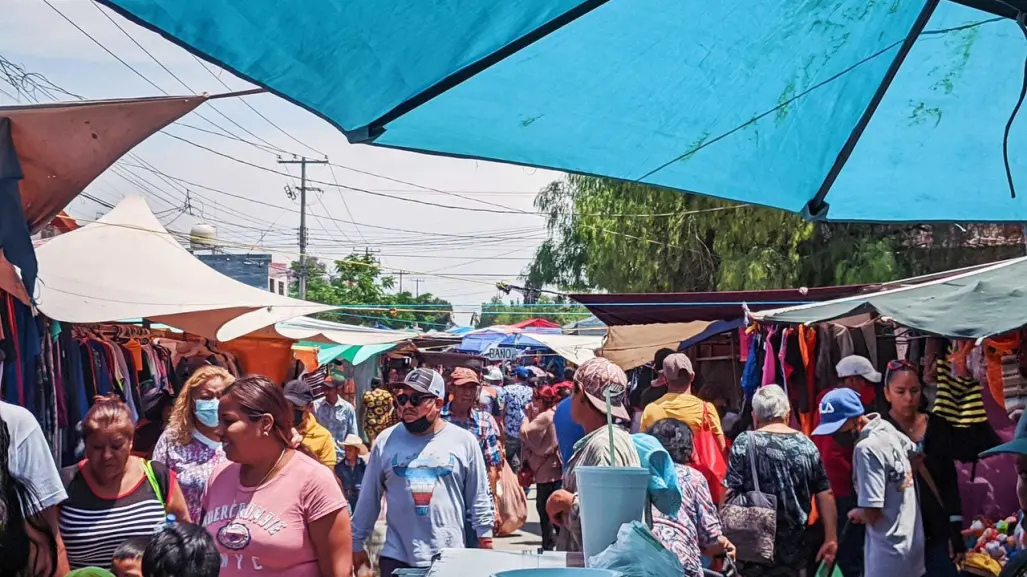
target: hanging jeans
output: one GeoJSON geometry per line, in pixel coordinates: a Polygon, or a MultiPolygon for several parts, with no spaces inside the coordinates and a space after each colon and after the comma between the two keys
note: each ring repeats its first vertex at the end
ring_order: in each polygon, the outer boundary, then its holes
{"type": "Polygon", "coordinates": [[[562,481],[559,480],[547,483],[538,483],[536,486],[536,508],[539,516],[543,550],[551,551],[555,548],[557,528],[551,521],[546,512],[546,504],[549,497],[556,491],[562,488],[562,481]]]}

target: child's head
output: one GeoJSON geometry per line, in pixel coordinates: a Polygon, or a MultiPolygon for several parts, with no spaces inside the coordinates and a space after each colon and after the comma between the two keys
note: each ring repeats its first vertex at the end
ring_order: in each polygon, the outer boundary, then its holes
{"type": "Polygon", "coordinates": [[[197,525],[189,523],[174,523],[152,537],[145,550],[142,561],[142,574],[147,577],[218,577],[221,565],[221,557],[212,538],[206,530],[197,525]]]}
{"type": "Polygon", "coordinates": [[[142,559],[144,551],[149,541],[149,537],[135,537],[124,542],[115,551],[112,562],[112,573],[117,577],[142,577],[142,559]]]}

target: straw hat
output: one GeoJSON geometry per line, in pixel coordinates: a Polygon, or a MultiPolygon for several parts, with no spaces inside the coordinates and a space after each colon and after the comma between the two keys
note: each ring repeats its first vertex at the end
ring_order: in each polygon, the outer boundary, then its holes
{"type": "Polygon", "coordinates": [[[367,448],[363,443],[359,436],[352,434],[348,434],[345,438],[341,444],[344,447],[348,446],[357,448],[359,455],[365,455],[369,452],[367,448]]]}

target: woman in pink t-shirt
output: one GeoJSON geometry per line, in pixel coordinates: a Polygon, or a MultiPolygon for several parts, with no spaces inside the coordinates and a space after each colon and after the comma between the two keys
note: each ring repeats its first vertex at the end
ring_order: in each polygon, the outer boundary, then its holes
{"type": "Polygon", "coordinates": [[[255,574],[282,577],[350,577],[352,570],[352,549],[350,517],[345,498],[333,472],[309,456],[291,447],[291,410],[280,389],[263,376],[248,376],[237,381],[225,389],[219,405],[220,432],[225,455],[231,463],[223,463],[210,478],[204,498],[202,524],[214,538],[222,557],[221,577],[247,576],[255,574]]]}

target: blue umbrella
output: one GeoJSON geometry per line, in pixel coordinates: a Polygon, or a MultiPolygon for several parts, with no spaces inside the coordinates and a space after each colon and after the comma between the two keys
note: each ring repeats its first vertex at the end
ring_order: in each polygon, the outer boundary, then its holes
{"type": "MultiPolygon", "coordinates": [[[[1020,95],[1027,46],[1016,18],[1026,0],[785,0],[700,2],[695,0],[306,0],[300,3],[274,0],[100,0],[112,8],[232,72],[314,112],[344,131],[350,142],[452,156],[486,159],[612,177],[805,213],[811,218],[853,221],[1027,221],[1027,204],[1012,194],[1003,160],[1004,130],[1020,95]]],[[[1011,180],[1025,176],[1027,136],[1015,123],[1008,139],[1011,180]]]]}

